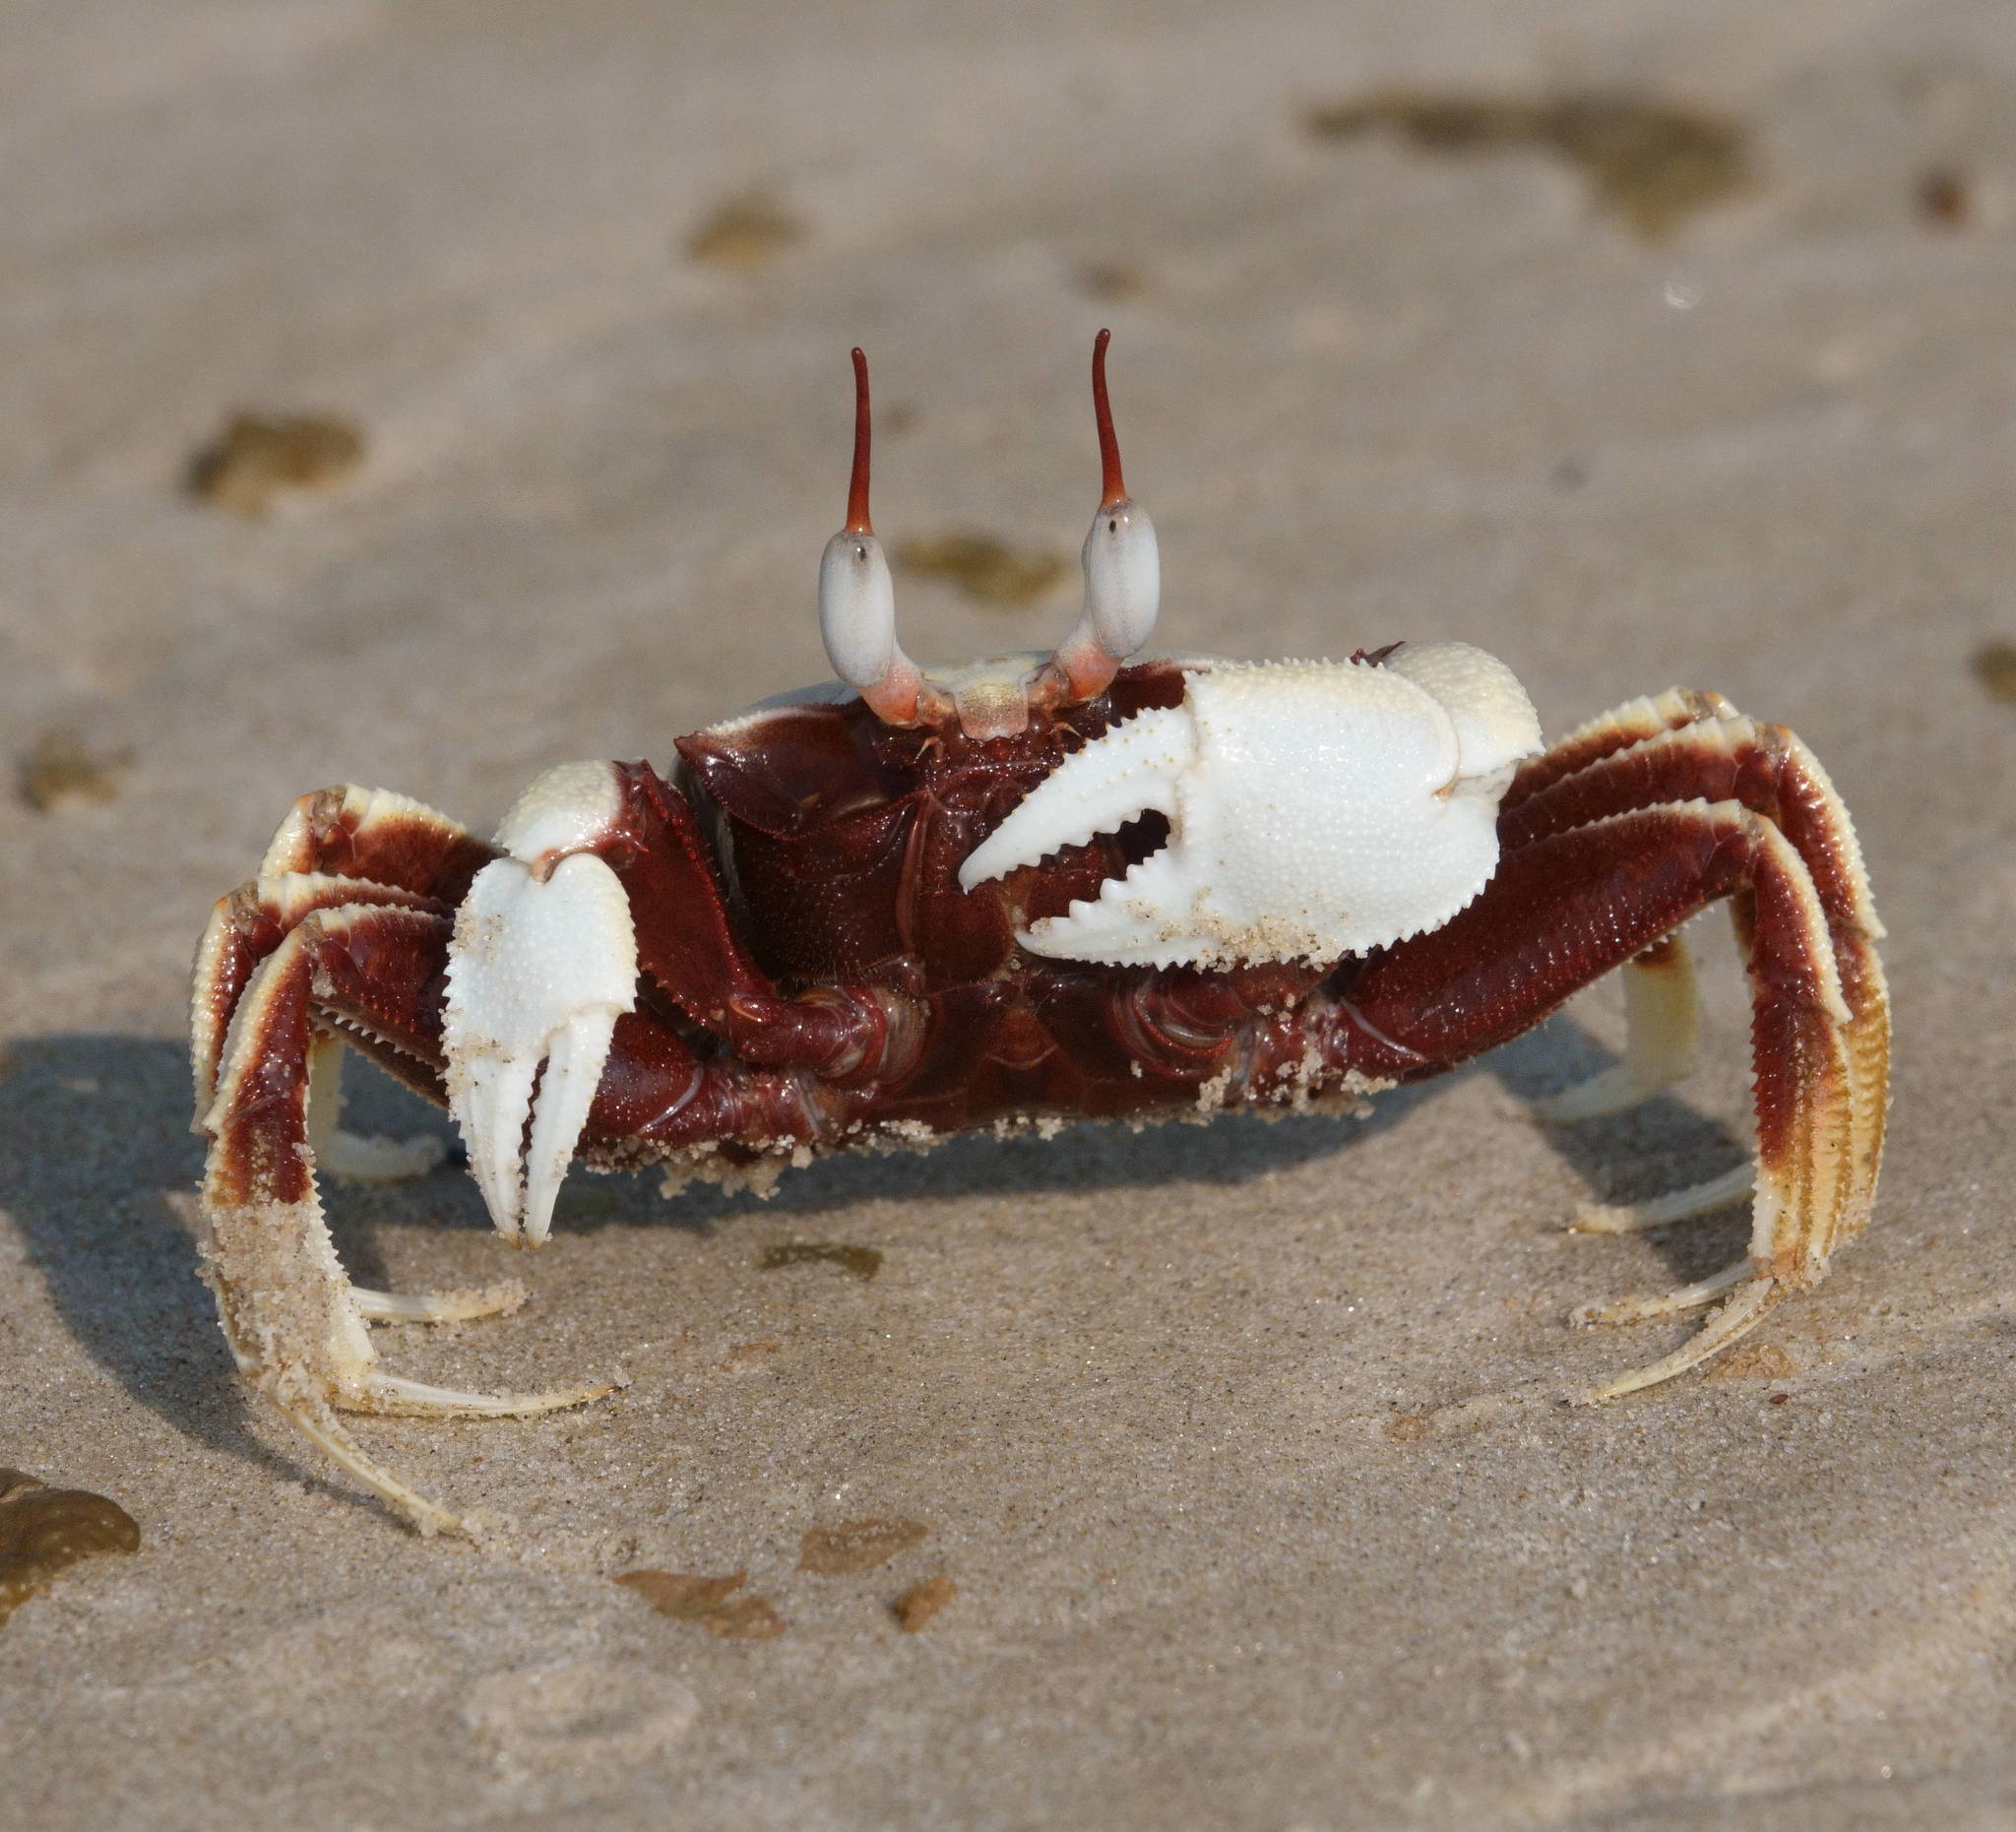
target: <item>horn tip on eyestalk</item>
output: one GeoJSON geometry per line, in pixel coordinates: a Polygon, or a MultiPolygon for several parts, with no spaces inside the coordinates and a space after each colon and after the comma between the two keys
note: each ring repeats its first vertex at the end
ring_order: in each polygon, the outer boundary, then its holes
{"type": "Polygon", "coordinates": [[[1125,500],[1127,494],[1110,408],[1105,367],[1106,356],[1111,335],[1109,329],[1102,328],[1096,337],[1093,360],[1093,385],[1096,422],[1102,472],[1101,509],[1109,508],[1125,500]]]}
{"type": "Polygon", "coordinates": [[[855,420],[853,453],[844,533],[872,534],[869,500],[871,443],[871,415],[868,368],[864,350],[856,345],[850,351],[855,383],[855,420]]]}

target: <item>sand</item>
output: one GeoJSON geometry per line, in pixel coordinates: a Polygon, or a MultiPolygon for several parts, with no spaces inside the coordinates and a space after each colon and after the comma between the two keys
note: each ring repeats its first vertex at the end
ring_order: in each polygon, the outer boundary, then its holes
{"type": "MultiPolygon", "coordinates": [[[[76,1566],[0,1629],[1,1819],[53,1827],[2002,1827],[2016,1821],[2016,1516],[2011,1516],[2016,713],[1969,669],[1979,645],[2014,638],[2016,17],[1963,0],[1104,6],[375,5],[369,0],[20,0],[0,80],[0,733],[17,765],[50,739],[107,793],[0,798],[0,1461],[123,1503],[144,1548],[76,1566]],[[481,1547],[413,1539],[238,1391],[195,1266],[181,1001],[194,938],[296,793],[341,780],[397,787],[485,829],[539,768],[578,755],[669,757],[672,735],[823,671],[809,588],[845,493],[849,345],[868,345],[885,410],[877,519],[892,540],[982,534],[1024,556],[1074,555],[1096,485],[1082,372],[1106,322],[1130,482],[1163,531],[1166,649],[1294,656],[1436,634],[1486,643],[1518,667],[1551,730],[1674,681],[1711,687],[1805,735],[1855,809],[1887,923],[1898,1026],[1893,1141],[1875,1226],[1734,1364],[1594,1413],[1555,1396],[1665,1351],[1682,1330],[1570,1331],[1573,1305],[1700,1275],[1740,1247],[1741,1216],[1607,1242],[1560,1232],[1576,1204],[1712,1176],[1742,1154],[1746,1010],[1721,916],[1699,923],[1711,1017],[1696,1071],[1637,1115],[1548,1135],[1522,1111],[1619,1044],[1613,986],[1475,1070],[1344,1118],[993,1143],[789,1174],[772,1203],[577,1176],[549,1251],[508,1267],[466,1175],[331,1192],[340,1244],[362,1279],[410,1291],[528,1275],[534,1302],[508,1321],[384,1335],[391,1365],[421,1378],[528,1388],[623,1368],[618,1399],[525,1424],[359,1423],[376,1454],[494,1528],[481,1547]],[[1650,240],[1544,146],[1442,157],[1384,132],[1322,141],[1304,115],[1396,84],[1522,97],[1639,88],[1737,122],[1753,181],[1650,240]],[[238,414],[327,414],[362,435],[362,463],[220,504],[184,488],[191,461],[238,414]],[[786,1625],[774,1638],[712,1633],[610,1579],[637,1567],[744,1580],[786,1625]],[[868,1519],[925,1527],[871,1570],[800,1569],[803,1535],[868,1519]],[[909,1633],[892,1606],[942,1574],[952,1599],[909,1633]]],[[[1074,590],[985,602],[938,576],[900,583],[905,641],[936,661],[1052,641],[1074,590]]],[[[443,1122],[359,1072],[363,1123],[404,1132],[443,1122]]]]}

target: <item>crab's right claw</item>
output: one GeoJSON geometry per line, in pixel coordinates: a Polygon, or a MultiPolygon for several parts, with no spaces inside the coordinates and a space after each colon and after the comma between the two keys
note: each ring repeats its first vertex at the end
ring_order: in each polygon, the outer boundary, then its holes
{"type": "Polygon", "coordinates": [[[459,911],[450,947],[443,1034],[450,1104],[493,1222],[506,1238],[526,1237],[536,1245],[547,1236],[554,1203],[606,1062],[616,1017],[634,1008],[637,963],[632,917],[622,884],[602,859],[586,853],[563,857],[543,879],[518,857],[499,858],[477,874],[459,911]]]}
{"type": "Polygon", "coordinates": [[[1187,663],[1181,704],[1142,711],[1083,744],[1034,787],[959,867],[966,891],[1155,810],[1168,820],[1168,843],[1059,915],[1041,917],[1017,937],[1030,952],[1054,958],[1137,965],[1219,968],[1272,961],[1335,962],[1442,925],[1481,891],[1498,865],[1497,808],[1520,758],[1540,749],[1540,724],[1523,689],[1503,663],[1465,644],[1398,645],[1382,663],[1187,663]]]}

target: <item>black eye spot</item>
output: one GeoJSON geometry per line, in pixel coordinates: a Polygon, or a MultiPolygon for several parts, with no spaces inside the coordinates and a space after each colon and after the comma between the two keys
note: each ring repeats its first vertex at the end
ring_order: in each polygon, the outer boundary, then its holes
{"type": "Polygon", "coordinates": [[[1109,519],[1108,526],[1108,531],[1109,535],[1117,535],[1117,519],[1109,519]]]}

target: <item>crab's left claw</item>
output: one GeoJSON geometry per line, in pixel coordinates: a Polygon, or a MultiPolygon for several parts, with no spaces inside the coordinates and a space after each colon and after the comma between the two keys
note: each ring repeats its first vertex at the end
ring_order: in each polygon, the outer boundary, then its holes
{"type": "Polygon", "coordinates": [[[506,1238],[526,1237],[536,1245],[547,1236],[554,1203],[606,1062],[616,1018],[634,1007],[637,959],[631,913],[621,882],[602,859],[585,853],[562,857],[542,879],[534,866],[515,856],[497,859],[477,874],[460,909],[450,949],[443,1032],[450,1104],[492,1220],[506,1238]]]}

